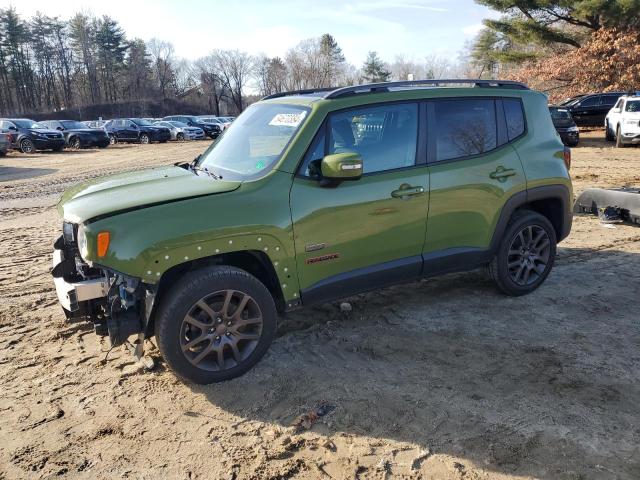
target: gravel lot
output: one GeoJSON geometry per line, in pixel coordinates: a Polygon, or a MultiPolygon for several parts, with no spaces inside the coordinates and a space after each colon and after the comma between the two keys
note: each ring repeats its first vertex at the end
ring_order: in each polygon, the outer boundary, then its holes
{"type": "MultiPolygon", "coordinates": [[[[352,312],[342,312],[337,302],[283,317],[278,337],[267,356],[249,374],[227,383],[204,387],[182,384],[161,364],[152,372],[145,371],[121,348],[107,354],[108,346],[82,324],[65,324],[49,274],[52,245],[61,225],[53,206],[64,189],[84,179],[119,171],[190,160],[205,148],[206,142],[159,145],[118,145],[106,149],[26,156],[15,152],[0,160],[0,405],[0,479],[65,477],[72,478],[255,478],[596,479],[639,479],[640,471],[640,228],[626,225],[604,228],[595,217],[577,216],[571,236],[561,246],[556,267],[545,284],[533,294],[519,298],[502,297],[480,271],[417,282],[351,298],[352,312]],[[335,408],[308,429],[291,427],[296,417],[324,404],[335,408]]],[[[573,176],[576,193],[590,186],[640,185],[640,148],[616,149],[602,140],[603,132],[592,132],[573,151],[573,176]]]]}

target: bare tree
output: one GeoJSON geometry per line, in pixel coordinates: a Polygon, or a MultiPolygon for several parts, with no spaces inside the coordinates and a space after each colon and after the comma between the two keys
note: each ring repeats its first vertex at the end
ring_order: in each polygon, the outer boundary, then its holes
{"type": "Polygon", "coordinates": [[[213,112],[216,116],[220,115],[221,109],[221,103],[224,92],[223,85],[218,58],[215,54],[211,54],[199,59],[194,63],[194,67],[197,72],[204,95],[207,97],[209,110],[213,112]]]}
{"type": "Polygon", "coordinates": [[[233,103],[238,113],[242,112],[244,108],[243,95],[243,91],[249,79],[251,73],[253,60],[251,56],[245,52],[237,50],[218,50],[213,53],[216,60],[223,87],[228,89],[233,103]]]}
{"type": "Polygon", "coordinates": [[[174,48],[172,43],[160,40],[156,38],[153,38],[147,42],[147,50],[151,57],[152,70],[159,90],[163,98],[167,96],[168,89],[174,80],[175,74],[173,70],[174,54],[174,48]]]}

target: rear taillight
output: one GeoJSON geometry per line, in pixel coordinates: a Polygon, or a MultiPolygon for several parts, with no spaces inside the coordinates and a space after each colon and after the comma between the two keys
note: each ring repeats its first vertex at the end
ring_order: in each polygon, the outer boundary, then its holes
{"type": "Polygon", "coordinates": [[[565,147],[564,150],[563,155],[563,159],[567,170],[570,170],[571,166],[571,150],[569,147],[565,147]]]}

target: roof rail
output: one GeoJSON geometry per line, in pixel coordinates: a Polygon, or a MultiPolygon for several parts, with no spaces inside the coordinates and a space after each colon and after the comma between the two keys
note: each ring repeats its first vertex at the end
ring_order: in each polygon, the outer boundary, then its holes
{"type": "Polygon", "coordinates": [[[324,93],[323,98],[328,99],[332,99],[350,95],[366,93],[388,92],[390,88],[415,87],[431,86],[436,87],[447,85],[471,85],[482,88],[502,88],[528,90],[530,88],[525,84],[520,82],[504,80],[468,79],[427,79],[420,80],[385,82],[366,84],[335,88],[335,87],[298,90],[273,94],[264,97],[263,100],[283,97],[293,95],[301,95],[317,93],[324,93]]]}
{"type": "Polygon", "coordinates": [[[429,86],[436,87],[447,85],[473,85],[474,87],[489,88],[501,88],[520,89],[529,90],[528,86],[524,83],[512,81],[500,80],[464,79],[428,79],[426,80],[400,81],[376,83],[352,86],[335,89],[325,96],[326,99],[331,99],[362,93],[372,93],[389,91],[390,88],[415,87],[429,86]]]}
{"type": "Polygon", "coordinates": [[[264,100],[278,98],[295,95],[302,95],[315,93],[326,92],[330,92],[336,89],[334,87],[326,87],[324,88],[306,89],[281,92],[269,95],[262,98],[264,100]]]}

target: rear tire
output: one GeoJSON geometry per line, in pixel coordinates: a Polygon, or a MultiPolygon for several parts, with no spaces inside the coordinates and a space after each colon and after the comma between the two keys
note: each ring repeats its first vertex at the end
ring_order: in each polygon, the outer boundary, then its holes
{"type": "Polygon", "coordinates": [[[142,144],[148,144],[150,143],[150,139],[148,135],[146,134],[142,134],[139,139],[139,142],[142,144]]]}
{"type": "Polygon", "coordinates": [[[160,351],[170,368],[182,379],[200,384],[206,384],[228,380],[243,374],[254,366],[262,357],[275,337],[277,326],[277,315],[274,301],[269,291],[259,280],[243,270],[225,266],[215,266],[191,272],[174,285],[160,304],[155,322],[155,333],[160,351]]]}
{"type": "Polygon", "coordinates": [[[183,141],[184,139],[184,134],[182,133],[177,133],[176,138],[177,141],[183,141]]]}
{"type": "Polygon", "coordinates": [[[540,214],[529,210],[521,210],[516,212],[510,221],[505,231],[497,252],[488,267],[489,274],[503,293],[512,296],[518,296],[527,294],[535,290],[545,281],[553,266],[556,254],[556,232],[548,219],[540,214]]]}
{"type": "Polygon", "coordinates": [[[32,140],[26,138],[20,141],[20,149],[22,153],[27,154],[31,154],[36,152],[35,145],[32,140]]]}
{"type": "Polygon", "coordinates": [[[118,143],[117,137],[114,136],[116,135],[109,135],[109,143],[110,145],[114,145],[118,143]]]}
{"type": "Polygon", "coordinates": [[[81,147],[81,143],[79,137],[72,137],[69,141],[69,147],[75,150],[79,150],[81,147]]]}

